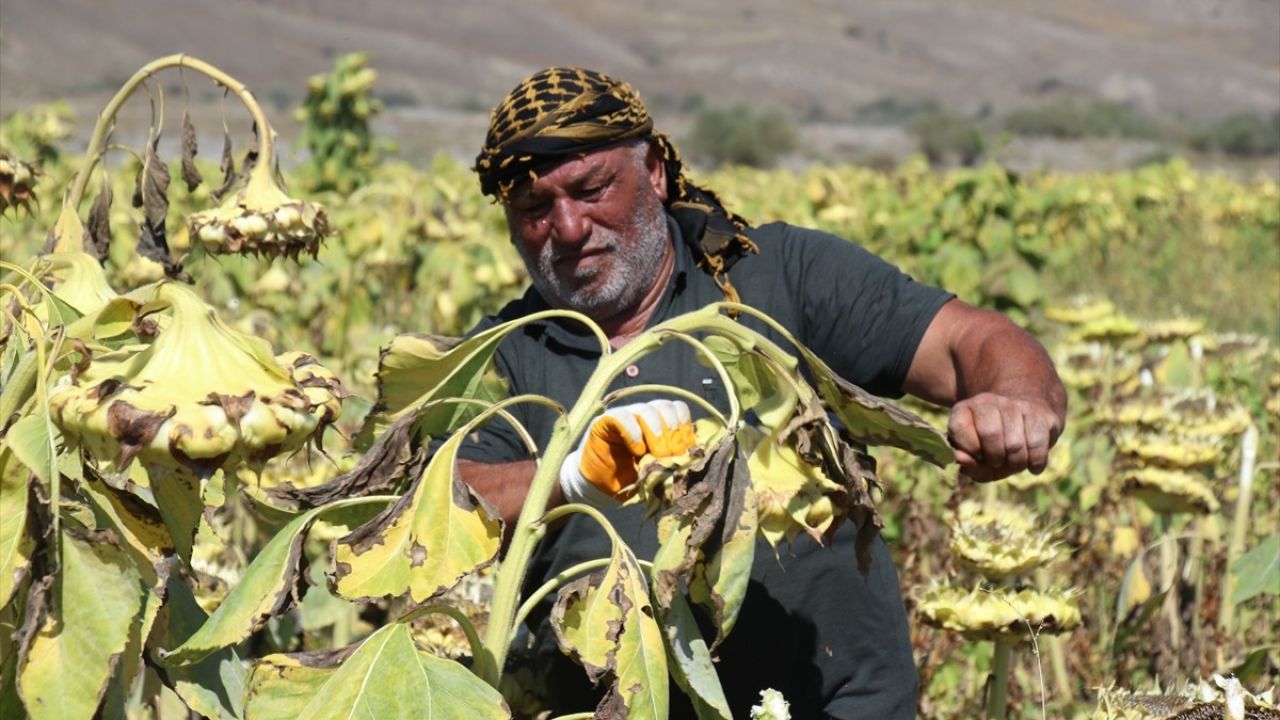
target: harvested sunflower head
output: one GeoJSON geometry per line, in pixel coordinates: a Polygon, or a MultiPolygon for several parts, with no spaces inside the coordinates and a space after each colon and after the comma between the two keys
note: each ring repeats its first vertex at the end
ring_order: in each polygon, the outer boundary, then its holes
{"type": "Polygon", "coordinates": [[[1108,300],[1078,296],[1064,303],[1047,307],[1044,312],[1046,319],[1056,322],[1071,325],[1078,325],[1112,316],[1115,312],[1115,305],[1108,300]]]}
{"type": "Polygon", "coordinates": [[[1105,348],[1097,343],[1077,343],[1066,346],[1059,356],[1056,363],[1062,380],[1069,387],[1079,390],[1087,390],[1109,383],[1113,388],[1132,383],[1136,385],[1142,362],[1139,356],[1119,350],[1111,350],[1109,358],[1105,348]]]}
{"type": "Polygon", "coordinates": [[[1186,340],[1203,332],[1205,328],[1204,320],[1183,317],[1146,323],[1140,327],[1141,333],[1147,343],[1155,343],[1159,344],[1182,340],[1186,340]]]}
{"type": "Polygon", "coordinates": [[[1208,439],[1217,439],[1242,433],[1251,423],[1251,416],[1241,405],[1228,401],[1220,400],[1211,392],[1191,391],[1171,399],[1167,406],[1163,424],[1168,431],[1185,436],[1208,439]]]}
{"type": "Polygon", "coordinates": [[[188,222],[189,235],[199,241],[206,251],[212,254],[249,254],[295,258],[305,252],[315,257],[329,229],[325,209],[319,204],[291,198],[279,187],[269,173],[254,170],[246,186],[219,207],[190,215],[188,222]]]}
{"type": "Polygon", "coordinates": [[[1188,683],[1178,690],[1162,691],[1158,687],[1149,692],[1139,692],[1117,687],[1100,689],[1096,710],[1087,717],[1093,720],[1280,720],[1280,711],[1276,707],[1270,690],[1257,695],[1246,690],[1236,678],[1214,675],[1211,682],[1188,683]]]}
{"type": "Polygon", "coordinates": [[[1216,512],[1219,507],[1219,502],[1201,475],[1178,470],[1149,467],[1126,471],[1121,477],[1123,491],[1127,494],[1139,498],[1157,513],[1185,513],[1204,514],[1216,512]]]}
{"type": "Polygon", "coordinates": [[[176,283],[164,283],[155,288],[154,310],[168,307],[167,321],[153,342],[94,355],[85,368],[69,377],[69,383],[53,391],[50,400],[54,420],[69,439],[84,445],[97,459],[114,461],[121,469],[137,456],[147,465],[190,470],[202,475],[245,462],[257,465],[276,455],[298,449],[335,419],[341,392],[335,380],[306,357],[285,356],[286,366],[272,356],[265,342],[227,327],[191,289],[176,283]]]}
{"type": "Polygon", "coordinates": [[[991,640],[1028,634],[1032,632],[1058,634],[1072,630],[1081,624],[1081,617],[1074,593],[1066,591],[1009,590],[967,590],[957,587],[934,585],[918,593],[916,608],[928,625],[957,632],[969,640],[991,640]]]}
{"type": "Polygon", "coordinates": [[[1200,437],[1153,433],[1127,433],[1116,438],[1116,450],[1132,464],[1175,469],[1191,469],[1211,466],[1222,458],[1223,450],[1218,440],[1200,437]]]}
{"type": "Polygon", "coordinates": [[[1135,321],[1125,316],[1114,314],[1085,322],[1075,327],[1070,336],[1074,342],[1102,342],[1115,343],[1137,336],[1141,329],[1135,321]]]}
{"type": "Polygon", "coordinates": [[[951,524],[950,550],[960,563],[990,580],[997,580],[1026,573],[1053,560],[1059,554],[1052,533],[1044,531],[1026,509],[1003,503],[980,504],[974,501],[964,501],[957,510],[951,524]]]}

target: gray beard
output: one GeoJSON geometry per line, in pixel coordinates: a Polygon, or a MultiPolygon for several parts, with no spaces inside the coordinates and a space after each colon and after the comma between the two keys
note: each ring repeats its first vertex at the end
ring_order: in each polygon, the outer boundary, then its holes
{"type": "Polygon", "coordinates": [[[657,279],[653,276],[659,267],[669,240],[667,220],[660,202],[637,202],[630,222],[638,235],[638,241],[630,253],[618,254],[620,238],[614,231],[594,230],[591,239],[594,247],[607,249],[613,261],[610,273],[599,286],[593,286],[600,271],[592,269],[579,270],[572,279],[561,278],[555,271],[555,264],[561,255],[553,242],[546,242],[537,257],[531,256],[523,243],[514,243],[530,274],[533,286],[551,306],[580,312],[598,321],[614,317],[638,305],[657,279]]]}

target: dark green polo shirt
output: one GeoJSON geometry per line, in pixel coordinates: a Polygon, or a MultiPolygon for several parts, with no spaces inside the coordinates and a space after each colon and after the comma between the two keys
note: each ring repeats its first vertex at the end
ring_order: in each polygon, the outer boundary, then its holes
{"type": "MultiPolygon", "coordinates": [[[[779,689],[790,702],[794,718],[913,718],[917,685],[904,608],[893,563],[883,542],[877,542],[871,572],[865,577],[857,572],[852,524],[844,524],[830,547],[821,547],[803,535],[776,559],[769,545],[759,541],[749,589],[735,629],[720,647],[717,668],[735,717],[745,717],[764,687],[779,689]]],[[[738,261],[730,276],[742,299],[778,321],[845,378],[877,394],[897,397],[924,330],[950,294],[921,284],[854,244],[823,233],[775,222],[749,232],[761,251],[738,261]]],[[[572,324],[549,321],[524,328],[505,339],[495,358],[513,393],[538,393],[571,408],[600,357],[596,339],[572,324]]],[[[721,409],[728,410],[718,377],[684,343],[668,343],[618,377],[612,389],[656,382],[700,392],[721,409]]],[[[569,566],[609,554],[609,541],[591,519],[576,514],[537,550],[530,573],[530,589],[569,566]]],[[[675,223],[670,221],[677,251],[672,278],[649,324],[654,324],[724,299],[711,277],[697,269],[675,223]]],[[[588,687],[583,671],[559,653],[550,630],[534,629],[541,640],[539,666],[553,669],[550,691],[561,713],[592,709],[601,693],[588,687]]],[[[494,420],[461,455],[470,459],[492,462],[525,458],[523,444],[504,422],[494,420]]],[[[615,508],[605,513],[640,558],[651,558],[656,547],[655,524],[642,521],[640,508],[615,508]]],[[[545,447],[557,417],[545,407],[526,405],[512,409],[540,446],[545,447]]],[[[532,288],[526,294],[480,324],[475,331],[549,307],[532,288]]],[[[674,690],[671,717],[692,717],[678,690],[674,690]]],[[[761,324],[749,318],[744,321],[785,348],[788,344],[761,324]]],[[[630,396],[626,402],[641,402],[646,396],[630,396]]]]}

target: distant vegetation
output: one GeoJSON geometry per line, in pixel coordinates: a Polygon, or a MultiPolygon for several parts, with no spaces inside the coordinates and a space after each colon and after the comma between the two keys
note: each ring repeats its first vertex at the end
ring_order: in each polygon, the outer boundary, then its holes
{"type": "Polygon", "coordinates": [[[697,159],[714,166],[737,164],[763,168],[773,166],[781,156],[796,149],[798,145],[797,134],[794,122],[784,111],[775,108],[756,110],[742,104],[728,107],[704,107],[696,111],[690,136],[687,141],[690,153],[697,159]]]}
{"type": "Polygon", "coordinates": [[[936,165],[975,165],[982,159],[993,138],[1002,133],[1009,136],[1079,140],[1098,138],[1123,138],[1158,142],[1163,148],[1151,157],[1160,158],[1176,155],[1180,149],[1222,154],[1239,158],[1267,157],[1280,153],[1280,110],[1270,113],[1239,113],[1197,124],[1182,118],[1158,118],[1124,103],[1100,99],[1062,98],[995,116],[986,108],[972,115],[963,115],[942,107],[932,100],[883,97],[859,107],[853,121],[862,124],[903,126],[917,139],[921,151],[936,165]]]}

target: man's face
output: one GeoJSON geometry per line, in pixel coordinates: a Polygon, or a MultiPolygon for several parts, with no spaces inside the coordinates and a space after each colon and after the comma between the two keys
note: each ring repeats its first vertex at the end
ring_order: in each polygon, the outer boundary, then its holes
{"type": "Polygon", "coordinates": [[[664,167],[659,160],[646,154],[647,145],[623,144],[571,158],[536,179],[513,190],[505,207],[511,236],[530,273],[534,285],[551,306],[579,311],[600,322],[633,310],[660,279],[657,274],[670,244],[663,203],[666,194],[664,167]]]}

